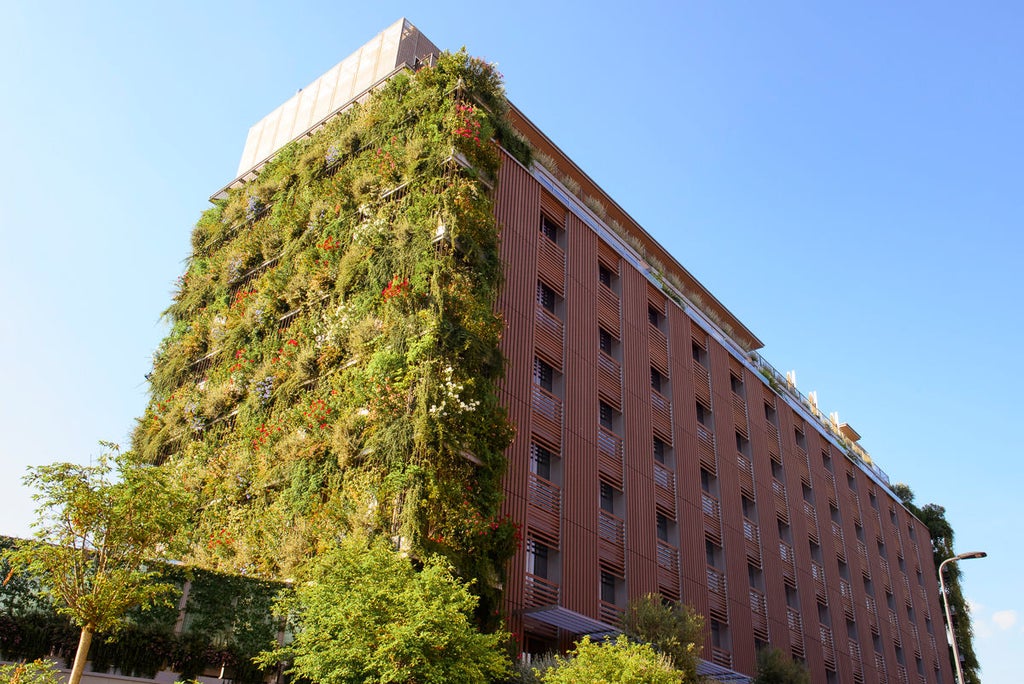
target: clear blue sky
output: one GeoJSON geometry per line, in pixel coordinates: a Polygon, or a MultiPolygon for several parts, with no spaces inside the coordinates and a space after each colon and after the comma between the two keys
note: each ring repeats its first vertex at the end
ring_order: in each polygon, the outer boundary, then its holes
{"type": "Polygon", "coordinates": [[[91,457],[100,438],[123,442],[146,401],[145,373],[164,330],[159,318],[187,253],[190,229],[212,193],[232,178],[250,125],[403,14],[443,48],[461,47],[500,63],[511,99],[766,342],[765,356],[781,370],[797,369],[800,390],[817,390],[823,409],[838,412],[864,435],[862,443],[894,480],[910,483],[920,503],[944,504],[957,534],[958,551],[986,549],[989,559],[963,563],[986,684],[1016,684],[1024,632],[1023,552],[1017,534],[1022,486],[1020,360],[1014,345],[1022,339],[1022,188],[1024,184],[1024,10],[1016,3],[767,3],[516,3],[359,3],[244,3],[0,2],[4,26],[0,33],[0,298],[0,533],[27,535],[32,503],[19,485],[26,465],[91,457]]]}

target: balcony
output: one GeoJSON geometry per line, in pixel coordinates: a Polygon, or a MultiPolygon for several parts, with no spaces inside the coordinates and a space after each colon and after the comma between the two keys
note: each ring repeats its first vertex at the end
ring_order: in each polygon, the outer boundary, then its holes
{"type": "Polygon", "coordinates": [[[668,351],[667,338],[663,332],[651,323],[648,323],[650,361],[652,365],[664,373],[668,374],[668,351]]]}
{"type": "Polygon", "coordinates": [[[524,607],[530,608],[557,605],[559,602],[559,585],[544,578],[534,575],[530,573],[526,573],[525,578],[524,601],[524,607]]]}
{"type": "Polygon", "coordinates": [[[560,488],[543,477],[531,472],[529,476],[528,487],[528,502],[529,506],[527,518],[531,534],[536,537],[550,547],[558,548],[560,544],[561,494],[560,488]]]}
{"type": "Polygon", "coordinates": [[[796,588],[795,562],[794,549],[785,542],[779,541],[779,552],[782,565],[782,573],[785,584],[793,588],[796,588]]]}
{"type": "Polygon", "coordinates": [[[810,501],[803,500],[803,509],[807,524],[808,537],[816,543],[820,543],[818,521],[815,507],[810,501]]]}
{"type": "Polygon", "coordinates": [[[737,453],[737,462],[740,488],[741,492],[752,498],[755,497],[754,485],[753,466],[751,461],[741,453],[737,453]]]}
{"type": "Polygon", "coordinates": [[[892,584],[891,573],[888,561],[884,558],[879,558],[879,562],[882,574],[882,583],[885,589],[892,592],[892,584]]]}
{"type": "Polygon", "coordinates": [[[828,500],[831,505],[838,508],[837,495],[835,479],[832,473],[828,471],[824,471],[823,475],[826,483],[825,488],[828,500]]]}
{"type": "Polygon", "coordinates": [[[766,599],[764,594],[755,588],[750,588],[749,593],[749,597],[752,625],[753,631],[755,636],[765,641],[769,640],[766,599]]]}
{"type": "Polygon", "coordinates": [[[888,682],[886,663],[883,655],[879,652],[875,652],[874,655],[875,669],[878,675],[880,682],[888,682]]]}
{"type": "Polygon", "coordinates": [[[902,638],[897,615],[895,611],[890,610],[888,613],[888,620],[892,638],[895,644],[902,647],[902,638]]]}
{"type": "Polygon", "coordinates": [[[864,543],[858,540],[856,544],[857,555],[860,561],[862,574],[865,579],[871,579],[871,573],[867,555],[866,547],[864,543]]]}
{"type": "Polygon", "coordinates": [[[784,522],[789,523],[788,504],[788,496],[784,484],[773,476],[771,485],[775,507],[775,511],[778,517],[784,522]]]}
{"type": "Polygon", "coordinates": [[[697,427],[698,451],[700,462],[712,474],[717,475],[717,464],[715,454],[715,439],[713,433],[703,425],[698,423],[697,427]]]}
{"type": "Polygon", "coordinates": [[[825,572],[823,566],[815,561],[811,561],[811,573],[814,584],[816,597],[819,603],[827,604],[827,596],[825,584],[825,572]]]}
{"type": "Polygon", "coordinates": [[[621,409],[622,381],[622,373],[620,363],[603,351],[598,352],[598,391],[602,398],[616,409],[621,409]]]}
{"type": "Polygon", "coordinates": [[[564,327],[563,322],[547,309],[537,304],[535,319],[535,345],[538,352],[547,359],[556,360],[563,359],[564,327]]]}
{"type": "Polygon", "coordinates": [[[874,598],[870,596],[865,596],[865,605],[867,609],[868,617],[868,622],[871,632],[877,636],[879,633],[879,621],[876,602],[874,598]]]}
{"type": "Polygon", "coordinates": [[[706,566],[706,577],[708,592],[709,608],[709,612],[712,617],[726,623],[728,619],[728,607],[726,579],[724,573],[711,566],[706,566]]]}
{"type": "Polygon", "coordinates": [[[855,616],[852,585],[847,581],[840,578],[839,585],[842,605],[845,616],[848,620],[854,620],[855,616]]]}
{"type": "Polygon", "coordinates": [[[734,425],[742,434],[747,435],[747,410],[745,400],[733,391],[731,405],[734,425]]]}
{"type": "Polygon", "coordinates": [[[621,624],[622,610],[615,604],[601,600],[599,603],[599,619],[605,623],[617,627],[621,624]]]}
{"type": "Polygon", "coordinates": [[[841,525],[833,520],[831,523],[831,531],[833,542],[837,556],[841,560],[845,562],[846,560],[845,543],[843,531],[841,525]]]}
{"type": "Polygon", "coordinates": [[[623,467],[623,443],[620,437],[603,426],[598,426],[598,471],[616,488],[622,489],[623,467]]]}
{"type": "Polygon", "coordinates": [[[561,445],[562,409],[562,403],[559,398],[535,384],[532,391],[532,431],[543,440],[555,445],[561,445]]]}
{"type": "Polygon", "coordinates": [[[651,392],[652,422],[652,428],[656,434],[669,439],[671,442],[672,428],[671,403],[666,397],[652,387],[651,392]]]}
{"type": "Polygon", "coordinates": [[[655,461],[654,466],[655,500],[656,506],[664,511],[670,513],[674,519],[676,512],[676,502],[675,491],[676,489],[674,473],[655,461]]]}
{"type": "Polygon", "coordinates": [[[716,543],[721,544],[722,539],[721,534],[721,517],[720,506],[718,500],[710,494],[702,491],[702,504],[705,535],[716,543]]]}
{"type": "Polygon", "coordinates": [[[601,509],[598,516],[598,536],[599,540],[598,549],[599,560],[606,566],[620,575],[624,573],[624,563],[625,529],[623,520],[601,509]]]}
{"type": "Polygon", "coordinates": [[[746,518],[743,518],[743,529],[745,544],[745,549],[748,562],[757,568],[761,568],[761,548],[758,525],[746,518]]]}
{"type": "Polygon", "coordinates": [[[538,275],[554,286],[553,289],[560,295],[564,294],[563,288],[565,268],[565,253],[556,243],[542,236],[538,241],[538,275]]]}
{"type": "Polygon", "coordinates": [[[658,584],[660,588],[674,594],[678,597],[679,587],[679,554],[676,548],[660,540],[657,543],[658,584]]]}
{"type": "Polygon", "coordinates": [[[692,361],[694,381],[694,388],[696,397],[701,400],[709,407],[711,403],[710,386],[710,375],[708,369],[703,366],[698,360],[694,359],[692,361]]]}
{"type": "Polygon", "coordinates": [[[830,628],[822,624],[819,624],[819,635],[823,658],[827,668],[834,670],[836,665],[836,656],[832,632],[830,628]]]}
{"type": "Polygon", "coordinates": [[[618,333],[620,329],[620,302],[618,296],[607,287],[600,285],[598,287],[598,323],[607,330],[614,333],[618,333]]]}
{"type": "Polygon", "coordinates": [[[712,647],[711,652],[712,657],[711,660],[714,664],[727,668],[732,668],[733,664],[733,661],[731,652],[725,649],[718,647],[712,647]]]}
{"type": "Polygon", "coordinates": [[[805,656],[802,624],[802,619],[799,612],[795,609],[791,607],[787,607],[787,624],[791,649],[794,656],[803,657],[805,656]]]}
{"type": "Polygon", "coordinates": [[[864,681],[862,654],[859,644],[856,640],[852,638],[848,640],[848,652],[850,656],[854,679],[855,683],[859,684],[864,681]]]}

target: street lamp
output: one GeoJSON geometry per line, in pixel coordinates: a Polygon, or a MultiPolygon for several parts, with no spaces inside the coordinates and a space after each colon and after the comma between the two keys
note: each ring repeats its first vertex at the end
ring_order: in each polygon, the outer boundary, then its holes
{"type": "Polygon", "coordinates": [[[945,566],[949,563],[962,560],[984,558],[987,556],[987,552],[967,552],[952,557],[941,562],[939,568],[939,573],[940,585],[945,609],[946,621],[950,634],[957,676],[957,680],[960,684],[964,684],[964,679],[957,642],[956,635],[953,626],[949,603],[943,573],[945,566]]]}

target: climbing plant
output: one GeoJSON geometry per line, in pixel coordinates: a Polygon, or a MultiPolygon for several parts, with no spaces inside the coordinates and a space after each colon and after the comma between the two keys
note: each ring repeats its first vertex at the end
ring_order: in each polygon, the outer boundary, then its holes
{"type": "Polygon", "coordinates": [[[338,116],[313,135],[289,144],[261,169],[256,180],[237,186],[201,216],[192,234],[192,253],[166,314],[171,330],[156,352],[150,380],[151,400],[134,433],[134,448],[153,462],[169,462],[192,499],[191,558],[203,566],[283,578],[347,530],[369,528],[415,555],[442,553],[462,576],[476,581],[481,616],[495,614],[504,562],[515,549],[517,530],[498,517],[504,457],[512,432],[495,393],[504,363],[498,350],[501,322],[494,305],[501,282],[498,239],[490,190],[497,178],[502,146],[529,164],[528,149],[508,125],[501,79],[493,67],[460,51],[412,74],[398,74],[368,100],[338,116]]]}

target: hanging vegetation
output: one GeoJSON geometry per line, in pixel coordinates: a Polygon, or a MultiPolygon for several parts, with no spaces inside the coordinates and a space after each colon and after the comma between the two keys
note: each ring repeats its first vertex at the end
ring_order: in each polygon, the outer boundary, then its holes
{"type": "Polygon", "coordinates": [[[134,450],[152,461],[172,463],[194,503],[192,557],[203,566],[283,578],[347,529],[366,528],[388,537],[415,556],[441,552],[481,595],[481,615],[497,609],[504,562],[514,550],[518,531],[498,517],[504,456],[512,432],[495,392],[504,362],[498,350],[501,322],[493,307],[501,282],[498,235],[489,189],[497,177],[501,145],[528,164],[528,149],[509,127],[500,75],[489,65],[460,51],[412,74],[399,74],[367,101],[330,121],[314,135],[287,145],[260,171],[258,179],[234,190],[201,217],[192,235],[193,252],[167,313],[172,330],[155,354],[150,404],[134,432],[134,450]]]}

